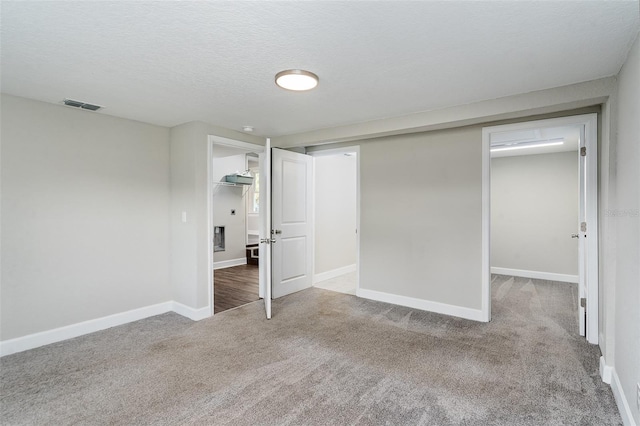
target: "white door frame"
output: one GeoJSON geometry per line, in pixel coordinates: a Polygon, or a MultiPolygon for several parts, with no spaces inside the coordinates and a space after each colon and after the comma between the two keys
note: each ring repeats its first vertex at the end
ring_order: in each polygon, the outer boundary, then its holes
{"type": "Polygon", "coordinates": [[[490,195],[491,191],[490,174],[490,137],[492,133],[509,131],[528,130],[544,127],[584,126],[585,142],[587,153],[586,160],[587,174],[586,178],[587,194],[586,217],[588,233],[589,237],[586,242],[587,253],[585,278],[588,298],[587,303],[587,342],[594,344],[598,344],[598,315],[599,311],[598,272],[599,265],[598,248],[598,205],[597,198],[598,194],[597,181],[597,113],[571,116],[487,127],[483,127],[482,138],[482,313],[484,321],[489,321],[491,316],[490,227],[491,220],[490,209],[490,195]]]}
{"type": "MultiPolygon", "coordinates": [[[[326,156],[330,156],[355,152],[356,154],[356,228],[357,232],[356,239],[356,295],[359,291],[360,287],[360,237],[361,233],[360,224],[360,146],[353,146],[328,149],[309,152],[307,154],[315,157],[326,156]]],[[[314,242],[313,259],[313,271],[315,271],[315,244],[314,242]]],[[[315,206],[315,166],[314,169],[314,179],[313,184],[314,192],[314,208],[315,206]]],[[[314,212],[313,223],[313,231],[315,235],[315,214],[314,212]]]]}
{"type": "MultiPolygon", "coordinates": [[[[207,218],[208,258],[207,262],[208,266],[208,309],[212,317],[214,314],[214,293],[213,289],[214,283],[214,261],[213,232],[214,228],[213,213],[213,196],[214,192],[213,171],[213,153],[214,145],[236,148],[244,150],[248,152],[260,153],[264,152],[264,146],[222,137],[214,135],[208,135],[207,158],[207,218]]],[[[262,268],[261,263],[258,268],[262,268]]]]}

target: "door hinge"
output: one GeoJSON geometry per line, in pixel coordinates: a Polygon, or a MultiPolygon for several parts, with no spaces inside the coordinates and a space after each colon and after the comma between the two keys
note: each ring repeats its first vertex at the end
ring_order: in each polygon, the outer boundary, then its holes
{"type": "Polygon", "coordinates": [[[586,156],[587,150],[587,148],[585,147],[581,147],[580,150],[580,155],[582,156],[586,156]]]}
{"type": "Polygon", "coordinates": [[[582,308],[586,308],[586,298],[581,298],[580,301],[580,305],[582,308]]]}

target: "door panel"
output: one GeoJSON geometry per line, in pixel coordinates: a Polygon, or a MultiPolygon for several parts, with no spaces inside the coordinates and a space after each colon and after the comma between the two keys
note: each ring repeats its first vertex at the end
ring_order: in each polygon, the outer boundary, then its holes
{"type": "Polygon", "coordinates": [[[274,298],[311,287],[312,281],[312,186],[312,172],[313,162],[311,157],[306,155],[274,148],[272,152],[272,236],[275,240],[273,246],[273,270],[272,274],[274,298]]]}
{"type": "Polygon", "coordinates": [[[281,239],[282,251],[282,282],[288,281],[305,275],[307,269],[305,252],[306,254],[306,237],[293,237],[291,238],[285,238],[281,239]]]}
{"type": "Polygon", "coordinates": [[[305,171],[307,165],[303,162],[296,162],[286,159],[282,159],[282,179],[281,183],[282,197],[282,225],[299,224],[303,224],[307,222],[307,210],[306,195],[307,177],[305,171]]]}

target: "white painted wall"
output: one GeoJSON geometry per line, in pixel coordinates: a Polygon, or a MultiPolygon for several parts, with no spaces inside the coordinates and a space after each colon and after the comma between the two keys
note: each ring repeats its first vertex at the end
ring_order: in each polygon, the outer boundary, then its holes
{"type": "MultiPolygon", "coordinates": [[[[219,185],[213,188],[213,226],[225,226],[225,251],[214,252],[214,262],[246,258],[246,202],[243,193],[247,192],[248,187],[240,186],[235,187],[219,185]],[[231,215],[231,209],[235,209],[235,215],[231,215]]],[[[213,182],[220,182],[225,175],[242,172],[246,169],[246,158],[243,154],[219,158],[213,158],[213,182]]]]}
{"type": "Polygon", "coordinates": [[[361,185],[360,288],[477,310],[481,308],[481,127],[464,128],[374,139],[362,143],[360,165],[361,185]]]}
{"type": "Polygon", "coordinates": [[[169,281],[169,130],[161,127],[2,94],[1,100],[1,175],[2,179],[1,254],[1,317],[0,340],[6,340],[69,325],[171,300],[169,281]]]}
{"type": "Polygon", "coordinates": [[[356,264],[356,215],[357,195],[356,191],[357,179],[357,157],[340,154],[335,155],[315,157],[314,161],[315,231],[314,275],[324,273],[356,264]]]}
{"type": "Polygon", "coordinates": [[[604,213],[615,223],[617,249],[615,291],[615,354],[614,367],[636,424],[640,424],[640,411],[636,403],[636,387],[640,382],[640,227],[640,37],[635,42],[619,75],[617,118],[618,137],[616,155],[617,160],[616,181],[616,193],[617,207],[604,213]]]}
{"type": "Polygon", "coordinates": [[[578,276],[578,252],[577,239],[570,238],[571,233],[577,233],[578,213],[578,152],[564,152],[549,154],[512,156],[491,159],[491,267],[550,273],[578,276]]]}

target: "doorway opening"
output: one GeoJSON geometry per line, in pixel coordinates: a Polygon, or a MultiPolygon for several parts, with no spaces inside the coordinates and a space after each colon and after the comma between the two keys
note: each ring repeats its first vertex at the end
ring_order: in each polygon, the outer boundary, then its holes
{"type": "Polygon", "coordinates": [[[597,185],[597,155],[596,114],[585,115],[483,128],[483,306],[490,318],[492,285],[494,298],[498,300],[506,299],[513,286],[525,291],[555,291],[572,293],[563,300],[573,300],[576,306],[578,331],[592,343],[597,343],[598,330],[597,185]]]}
{"type": "Polygon", "coordinates": [[[210,171],[211,193],[210,219],[212,232],[211,299],[214,315],[258,300],[262,297],[259,285],[260,275],[259,227],[260,221],[260,167],[262,147],[211,136],[210,171]]]}
{"type": "Polygon", "coordinates": [[[358,271],[359,241],[359,147],[344,148],[310,152],[314,159],[314,256],[313,287],[355,295],[359,286],[358,271]]]}

